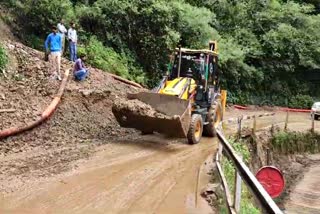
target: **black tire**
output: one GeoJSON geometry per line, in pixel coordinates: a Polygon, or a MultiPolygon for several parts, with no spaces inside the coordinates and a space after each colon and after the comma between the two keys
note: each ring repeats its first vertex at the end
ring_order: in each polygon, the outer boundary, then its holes
{"type": "Polygon", "coordinates": [[[315,120],[318,120],[319,116],[318,115],[314,115],[315,120]]]}
{"type": "Polygon", "coordinates": [[[188,143],[191,144],[196,144],[200,142],[202,136],[203,128],[203,123],[202,116],[199,114],[193,114],[191,120],[188,133],[187,135],[188,143]]]}
{"type": "Polygon", "coordinates": [[[203,135],[209,137],[215,137],[216,135],[216,126],[218,122],[222,121],[223,117],[223,112],[221,103],[220,99],[219,101],[218,99],[216,103],[212,105],[208,111],[207,120],[208,124],[204,126],[203,135]]]}

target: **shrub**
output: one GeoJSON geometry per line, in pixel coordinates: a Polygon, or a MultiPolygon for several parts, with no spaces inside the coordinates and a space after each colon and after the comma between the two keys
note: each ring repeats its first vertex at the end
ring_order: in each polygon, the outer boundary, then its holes
{"type": "Polygon", "coordinates": [[[128,79],[135,81],[141,84],[146,84],[146,78],[142,69],[136,66],[134,59],[128,55],[124,53],[118,54],[120,53],[115,52],[112,48],[104,46],[102,42],[101,42],[95,37],[90,37],[87,44],[85,46],[79,47],[78,52],[81,53],[86,53],[88,60],[89,64],[105,71],[107,71],[128,79]]]}
{"type": "Polygon", "coordinates": [[[297,95],[293,97],[289,100],[289,107],[294,108],[301,108],[310,109],[314,101],[312,97],[308,95],[299,95],[301,94],[297,95]]]}
{"type": "Polygon", "coordinates": [[[1,44],[0,46],[0,71],[2,72],[5,68],[7,64],[8,60],[8,58],[5,50],[2,46],[1,44]]]}
{"type": "Polygon", "coordinates": [[[24,38],[26,45],[27,45],[32,48],[40,50],[43,50],[44,48],[44,41],[46,40],[39,38],[40,37],[33,35],[35,34],[31,34],[29,35],[25,35],[24,38]]]}

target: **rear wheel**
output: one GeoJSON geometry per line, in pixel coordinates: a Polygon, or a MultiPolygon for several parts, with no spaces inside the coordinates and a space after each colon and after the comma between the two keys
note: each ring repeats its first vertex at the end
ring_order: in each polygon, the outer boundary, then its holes
{"type": "Polygon", "coordinates": [[[216,128],[222,120],[223,118],[223,112],[221,102],[220,100],[217,100],[216,104],[213,104],[208,111],[207,119],[208,123],[208,124],[204,126],[204,128],[203,132],[204,136],[213,137],[217,136],[216,135],[216,128]]]}
{"type": "Polygon", "coordinates": [[[318,115],[314,115],[314,119],[317,120],[318,120],[319,116],[318,115]]]}
{"type": "Polygon", "coordinates": [[[202,118],[200,114],[193,114],[192,116],[190,125],[189,130],[187,135],[188,143],[191,144],[195,144],[199,143],[202,136],[203,128],[203,122],[202,118]]]}

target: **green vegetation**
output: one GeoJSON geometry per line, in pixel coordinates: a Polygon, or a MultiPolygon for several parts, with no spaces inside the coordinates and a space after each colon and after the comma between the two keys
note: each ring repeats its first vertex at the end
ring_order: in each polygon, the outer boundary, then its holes
{"type": "Polygon", "coordinates": [[[61,17],[77,22],[81,43],[87,49],[94,39],[96,47],[90,48],[97,57],[91,58],[90,62],[106,70],[134,80],[149,86],[154,86],[167,68],[170,51],[179,44],[186,47],[199,48],[206,48],[209,40],[217,40],[220,54],[219,66],[223,73],[221,80],[222,87],[227,89],[230,95],[230,102],[242,104],[253,104],[270,103],[284,106],[309,108],[313,98],[318,96],[320,88],[316,87],[319,83],[306,78],[310,73],[319,72],[320,64],[320,45],[320,23],[319,6],[317,1],[311,0],[240,0],[236,1],[226,0],[147,0],[49,0],[44,0],[34,6],[33,0],[20,1],[12,0],[2,3],[16,14],[16,23],[20,23],[21,31],[20,36],[30,43],[37,43],[35,37],[44,39],[52,24],[56,24],[61,17]]]}
{"type": "Polygon", "coordinates": [[[280,132],[275,134],[271,140],[272,148],[274,153],[283,154],[287,155],[290,154],[313,153],[312,154],[320,152],[320,136],[318,133],[306,132],[308,133],[294,132],[286,132],[282,131],[280,132]]]}
{"type": "Polygon", "coordinates": [[[4,48],[3,48],[1,44],[0,45],[0,72],[2,73],[6,66],[8,62],[8,58],[4,48]]]}
{"type": "Polygon", "coordinates": [[[88,41],[84,44],[86,45],[79,48],[79,53],[86,53],[88,58],[89,63],[97,68],[104,70],[112,70],[116,74],[128,79],[144,84],[146,83],[146,79],[145,74],[136,64],[135,66],[135,61],[129,56],[124,53],[119,54],[109,47],[105,47],[102,42],[98,41],[95,37],[90,37],[88,41]]]}
{"type": "MultiPolygon", "coordinates": [[[[256,208],[253,202],[253,197],[251,193],[249,191],[245,184],[242,184],[242,190],[241,199],[240,212],[244,214],[259,214],[260,212],[258,208],[256,208]]],[[[234,192],[235,184],[234,186],[235,180],[235,169],[231,161],[230,161],[225,158],[222,161],[222,165],[223,171],[224,173],[231,192],[232,193],[234,192]]],[[[238,154],[242,156],[246,164],[250,161],[250,153],[248,148],[244,142],[240,141],[236,141],[235,139],[231,138],[229,142],[238,154]]],[[[228,212],[225,206],[225,202],[224,199],[220,199],[219,207],[220,213],[228,213],[228,212]]]]}
{"type": "Polygon", "coordinates": [[[299,95],[294,96],[290,99],[289,104],[288,106],[293,108],[298,107],[308,109],[310,109],[312,105],[314,102],[313,98],[308,95],[303,95],[297,94],[299,95]]]}

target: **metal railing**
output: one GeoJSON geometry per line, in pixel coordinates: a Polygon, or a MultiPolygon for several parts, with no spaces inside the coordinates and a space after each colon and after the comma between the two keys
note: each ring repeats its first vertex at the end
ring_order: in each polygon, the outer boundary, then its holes
{"type": "MultiPolygon", "coordinates": [[[[227,206],[229,213],[240,213],[241,189],[241,180],[243,180],[249,189],[253,194],[257,200],[264,213],[274,213],[279,214],[283,213],[276,204],[260,183],[253,174],[243,161],[241,157],[237,155],[235,151],[224,135],[222,131],[222,123],[217,130],[217,134],[219,141],[219,147],[218,151],[216,155],[216,164],[218,172],[225,194],[227,206]],[[231,195],[226,178],[225,178],[221,164],[223,154],[225,154],[226,158],[231,161],[235,168],[235,181],[234,196],[232,199],[231,195]]],[[[252,117],[241,117],[241,119],[247,119],[254,118],[255,121],[256,116],[252,117]]],[[[264,114],[263,116],[275,115],[273,114],[264,114]]],[[[262,117],[262,115],[258,115],[258,117],[262,117]]]]}

